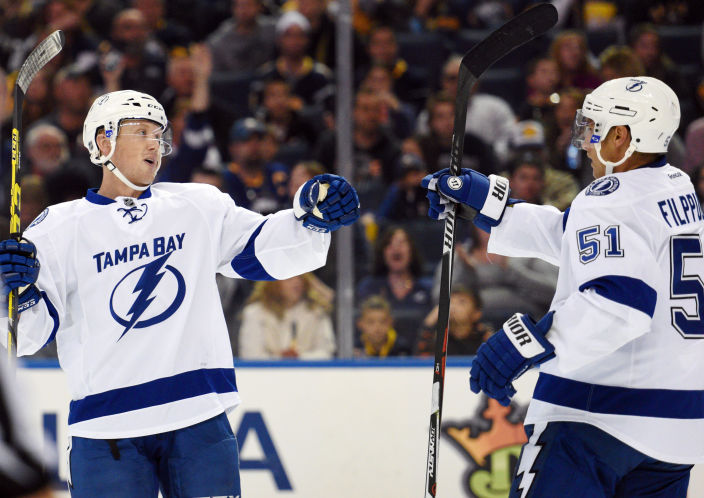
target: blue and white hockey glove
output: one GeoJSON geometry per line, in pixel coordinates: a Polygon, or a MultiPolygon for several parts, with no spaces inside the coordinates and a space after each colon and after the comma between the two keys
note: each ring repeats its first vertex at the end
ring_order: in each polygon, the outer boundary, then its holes
{"type": "Polygon", "coordinates": [[[20,242],[13,239],[9,239],[0,242],[0,275],[2,279],[4,296],[6,296],[13,290],[17,289],[19,293],[18,308],[19,313],[30,308],[39,302],[41,298],[38,288],[34,285],[37,280],[40,268],[40,264],[36,257],[36,247],[31,241],[24,239],[20,242]]]}
{"type": "Polygon", "coordinates": [[[554,346],[544,337],[552,325],[554,311],[550,311],[537,324],[527,315],[516,313],[504,323],[503,328],[490,337],[485,343],[480,346],[472,363],[469,382],[471,391],[478,394],[482,390],[488,396],[497,400],[500,404],[507,406],[510,402],[510,398],[516,393],[511,383],[529,369],[554,357],[554,346]]]}
{"type": "Polygon", "coordinates": [[[296,193],[293,202],[294,216],[303,222],[303,226],[314,231],[326,233],[337,230],[343,226],[350,225],[358,219],[360,214],[358,194],[345,178],[330,174],[323,174],[316,176],[301,186],[296,193]]]}
{"type": "Polygon", "coordinates": [[[427,197],[430,203],[429,216],[434,219],[444,219],[452,208],[452,203],[459,203],[462,208],[466,206],[472,210],[460,209],[458,216],[471,219],[477,227],[487,232],[500,223],[506,206],[509,200],[509,179],[495,175],[486,176],[471,169],[462,169],[460,175],[456,177],[449,174],[449,169],[444,169],[423,178],[421,186],[428,190],[427,197]]]}

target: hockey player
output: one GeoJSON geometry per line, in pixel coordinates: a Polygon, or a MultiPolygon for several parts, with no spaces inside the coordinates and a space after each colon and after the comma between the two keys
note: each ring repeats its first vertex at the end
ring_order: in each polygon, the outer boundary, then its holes
{"type": "Polygon", "coordinates": [[[595,180],[577,196],[566,211],[510,200],[507,180],[464,169],[459,177],[449,177],[447,170],[423,179],[431,200],[430,216],[441,218],[452,203],[461,203],[478,211],[472,222],[490,233],[489,252],[510,256],[539,257],[560,267],[557,289],[548,314],[536,323],[530,316],[515,314],[479,350],[470,370],[470,387],[475,394],[481,391],[507,405],[514,392],[512,382],[529,368],[540,365],[539,377],[525,421],[528,440],[521,453],[510,497],[686,497],[691,464],[704,462],[704,254],[702,250],[703,214],[688,176],[665,160],[668,143],[679,126],[680,112],[678,98],[666,84],[649,77],[611,79],[589,94],[575,119],[573,143],[584,149],[591,162],[595,180]]]}
{"type": "Polygon", "coordinates": [[[6,292],[19,288],[18,354],[31,354],[56,338],[60,365],[67,374],[72,398],[69,417],[69,483],[72,497],[156,497],[160,488],[164,497],[240,496],[237,443],[225,414],[240,403],[230,346],[214,274],[257,280],[286,279],[324,265],[332,231],[357,220],[359,210],[356,191],[341,177],[321,174],[300,187],[292,208],[266,217],[236,206],[230,197],[211,186],[195,184],[152,183],[169,148],[166,116],[161,105],[149,95],[129,90],[104,94],[93,103],[84,123],[83,141],[94,164],[104,166],[102,185],[82,199],[52,206],[42,213],[26,230],[21,244],[11,240],[0,243],[0,267],[6,292]]]}

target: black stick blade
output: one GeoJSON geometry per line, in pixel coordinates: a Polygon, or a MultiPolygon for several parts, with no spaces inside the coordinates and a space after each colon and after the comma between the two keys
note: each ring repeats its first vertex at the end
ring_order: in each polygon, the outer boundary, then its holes
{"type": "Polygon", "coordinates": [[[57,29],[34,48],[20,68],[17,80],[17,84],[24,94],[34,77],[46,64],[62,50],[65,42],[65,37],[63,31],[57,29]]]}
{"type": "Polygon", "coordinates": [[[558,19],[557,9],[550,3],[541,3],[523,12],[507,22],[470,50],[462,59],[462,63],[476,79],[493,64],[519,46],[545,33],[555,25],[558,19]]]}

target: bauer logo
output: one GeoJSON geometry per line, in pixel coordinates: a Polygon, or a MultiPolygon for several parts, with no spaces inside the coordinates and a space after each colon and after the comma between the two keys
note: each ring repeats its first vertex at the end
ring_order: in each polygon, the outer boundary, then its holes
{"type": "Polygon", "coordinates": [[[470,465],[469,471],[463,485],[468,495],[480,498],[489,498],[508,497],[515,467],[523,444],[527,441],[522,422],[525,410],[514,403],[506,408],[493,399],[483,397],[484,401],[470,420],[461,423],[451,422],[443,422],[443,431],[467,459],[470,465]]]}
{"type": "Polygon", "coordinates": [[[612,176],[608,176],[594,181],[588,188],[585,195],[592,196],[604,196],[609,194],[615,191],[619,188],[620,182],[616,177],[612,176]]]}
{"type": "Polygon", "coordinates": [[[452,176],[448,178],[447,183],[448,187],[453,190],[458,190],[462,188],[463,182],[461,178],[457,176],[452,176]]]}
{"type": "Polygon", "coordinates": [[[147,264],[138,267],[131,271],[120,280],[113,290],[110,297],[110,311],[112,316],[124,329],[118,341],[128,332],[132,329],[145,328],[163,322],[174,314],[183,302],[186,289],[185,279],[177,269],[165,263],[174,252],[169,252],[147,264]]]}

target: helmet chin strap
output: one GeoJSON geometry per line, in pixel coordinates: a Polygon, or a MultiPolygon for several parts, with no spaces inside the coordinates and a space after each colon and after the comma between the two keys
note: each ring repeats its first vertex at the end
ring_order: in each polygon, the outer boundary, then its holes
{"type": "Polygon", "coordinates": [[[147,190],[151,184],[144,186],[138,186],[131,182],[112,162],[108,160],[104,163],[108,170],[112,172],[121,182],[131,189],[136,190],[141,192],[147,190]]]}
{"type": "Polygon", "coordinates": [[[116,148],[116,136],[110,137],[111,149],[107,156],[100,156],[100,162],[120,180],[126,186],[134,190],[142,192],[148,189],[151,184],[144,186],[137,186],[126,177],[116,166],[110,159],[113,155],[116,148]]]}
{"type": "Polygon", "coordinates": [[[614,168],[624,163],[632,154],[635,150],[635,144],[631,143],[625,152],[623,158],[616,162],[607,161],[603,159],[600,153],[601,147],[601,143],[597,141],[594,145],[598,158],[601,163],[605,165],[605,175],[609,175],[613,174],[614,168]]]}

